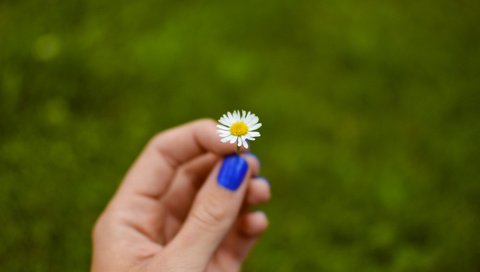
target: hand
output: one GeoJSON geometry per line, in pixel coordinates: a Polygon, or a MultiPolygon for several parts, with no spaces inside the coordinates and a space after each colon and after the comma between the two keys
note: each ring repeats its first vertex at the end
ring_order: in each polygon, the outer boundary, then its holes
{"type": "Polygon", "coordinates": [[[259,170],[259,162],[255,157],[247,154],[227,156],[222,162],[222,158],[234,150],[233,145],[221,143],[216,134],[215,122],[210,120],[199,120],[161,133],[152,139],[127,174],[118,190],[96,223],[93,233],[93,249],[92,272],[148,271],[239,271],[244,260],[259,236],[267,228],[268,222],[264,213],[249,211],[250,206],[268,201],[270,197],[270,189],[266,180],[257,177],[259,170]]]}

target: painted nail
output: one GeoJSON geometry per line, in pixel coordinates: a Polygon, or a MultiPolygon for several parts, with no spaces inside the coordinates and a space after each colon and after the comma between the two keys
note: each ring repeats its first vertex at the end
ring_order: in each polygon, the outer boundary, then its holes
{"type": "Polygon", "coordinates": [[[240,156],[236,155],[230,155],[225,158],[222,165],[217,178],[218,184],[225,188],[229,190],[234,191],[240,186],[247,172],[248,168],[248,164],[246,160],[240,156]]]}
{"type": "Polygon", "coordinates": [[[254,158],[260,163],[260,158],[259,160],[258,156],[253,153],[249,151],[244,153],[244,154],[248,156],[250,156],[254,158]]]}
{"type": "Polygon", "coordinates": [[[270,188],[271,186],[271,185],[267,178],[263,176],[257,176],[256,178],[262,181],[263,182],[265,182],[270,188]]]}
{"type": "Polygon", "coordinates": [[[261,210],[257,210],[252,213],[257,214],[258,214],[258,215],[263,217],[267,217],[265,212],[261,210]]]}

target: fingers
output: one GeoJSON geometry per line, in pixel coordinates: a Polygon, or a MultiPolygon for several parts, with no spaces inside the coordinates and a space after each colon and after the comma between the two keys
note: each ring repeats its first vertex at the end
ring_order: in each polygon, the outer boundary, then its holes
{"type": "Polygon", "coordinates": [[[227,237],[222,243],[218,250],[214,261],[218,266],[226,268],[230,271],[239,271],[243,262],[255,244],[259,237],[268,227],[268,220],[266,216],[262,211],[248,212],[248,208],[252,206],[268,202],[270,199],[271,195],[269,182],[263,177],[258,177],[252,179],[249,185],[245,202],[244,207],[245,212],[241,215],[236,225],[230,232],[227,237]]]}
{"type": "Polygon", "coordinates": [[[163,195],[164,203],[170,211],[180,218],[182,214],[190,207],[195,195],[211,172],[214,167],[221,159],[221,158],[213,154],[209,153],[204,155],[203,155],[196,158],[179,168],[168,191],[163,195]]]}
{"type": "MultiPolygon", "coordinates": [[[[189,210],[198,191],[213,167],[221,158],[213,154],[209,153],[192,160],[179,169],[169,190],[163,197],[163,204],[167,209],[169,216],[163,220],[165,223],[164,236],[168,242],[176,235],[186,217],[189,210]]],[[[257,205],[265,202],[270,199],[270,188],[268,182],[265,178],[261,177],[251,179],[247,186],[247,192],[244,206],[253,205],[257,205]]],[[[251,155],[247,153],[246,156],[251,155]]]]}
{"type": "Polygon", "coordinates": [[[257,178],[253,178],[248,187],[246,202],[247,205],[257,205],[269,201],[271,196],[270,187],[270,186],[267,180],[263,177],[255,177],[257,178]]]}
{"type": "Polygon", "coordinates": [[[222,156],[229,154],[233,151],[231,146],[220,142],[216,133],[216,123],[212,120],[205,119],[196,121],[171,129],[159,134],[151,140],[128,173],[119,191],[119,195],[132,193],[155,198],[160,197],[168,188],[178,166],[202,154],[210,152],[222,156]]]}
{"type": "MultiPolygon", "coordinates": [[[[268,220],[265,213],[261,211],[254,211],[256,212],[251,212],[244,214],[240,220],[238,231],[238,235],[236,235],[235,239],[239,238],[243,239],[244,238],[256,238],[266,230],[268,226],[268,220]]],[[[246,252],[240,249],[236,252],[246,252]]]]}
{"type": "Polygon", "coordinates": [[[213,254],[229,232],[236,221],[239,212],[244,200],[248,184],[252,175],[257,175],[259,166],[257,160],[250,156],[244,156],[232,155],[223,160],[222,165],[218,164],[196,196],[193,206],[184,224],[177,235],[167,247],[166,251],[181,253],[181,258],[201,267],[205,267],[210,260],[213,254]]]}
{"type": "Polygon", "coordinates": [[[261,211],[256,211],[243,214],[238,221],[236,227],[230,232],[228,236],[222,244],[214,260],[218,266],[226,268],[230,271],[236,271],[240,270],[241,265],[255,244],[259,237],[268,227],[268,220],[265,214],[261,211]]]}
{"type": "Polygon", "coordinates": [[[192,160],[179,168],[169,190],[162,198],[163,199],[162,203],[167,211],[168,215],[164,220],[165,225],[164,236],[168,242],[177,233],[189,210],[198,191],[205,181],[215,165],[215,164],[222,159],[218,156],[211,153],[202,155],[192,160]]]}

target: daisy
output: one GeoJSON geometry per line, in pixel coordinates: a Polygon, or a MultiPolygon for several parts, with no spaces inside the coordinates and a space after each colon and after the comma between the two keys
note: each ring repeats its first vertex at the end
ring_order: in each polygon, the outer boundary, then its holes
{"type": "Polygon", "coordinates": [[[255,114],[242,110],[241,115],[239,111],[233,111],[233,113],[228,112],[225,114],[218,120],[220,124],[217,125],[217,132],[220,137],[222,142],[225,143],[229,142],[232,144],[236,143],[237,147],[237,151],[243,145],[246,149],[249,146],[247,141],[254,141],[256,136],[257,137],[261,136],[259,132],[255,131],[263,125],[258,123],[259,119],[255,114]]]}

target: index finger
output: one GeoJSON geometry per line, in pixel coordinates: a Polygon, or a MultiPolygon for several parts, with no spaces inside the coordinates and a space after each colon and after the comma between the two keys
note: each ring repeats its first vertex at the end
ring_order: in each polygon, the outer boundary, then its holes
{"type": "Polygon", "coordinates": [[[216,122],[210,119],[201,119],[165,131],[155,136],[147,145],[127,174],[120,188],[120,192],[139,194],[155,198],[159,198],[168,188],[178,166],[200,155],[210,152],[222,156],[233,153],[234,149],[231,145],[222,143],[219,138],[216,132],[216,122]]]}

